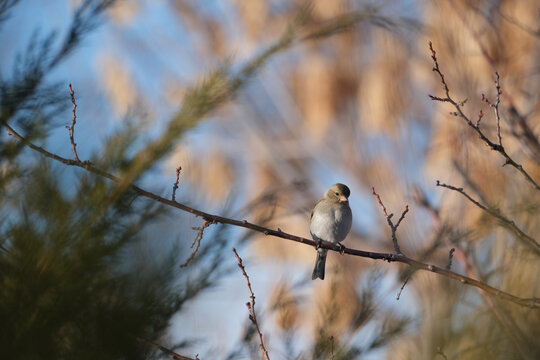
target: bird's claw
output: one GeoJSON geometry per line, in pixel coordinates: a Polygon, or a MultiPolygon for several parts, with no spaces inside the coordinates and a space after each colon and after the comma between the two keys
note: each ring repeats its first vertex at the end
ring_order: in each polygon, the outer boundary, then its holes
{"type": "Polygon", "coordinates": [[[317,250],[322,247],[322,240],[320,239],[318,239],[315,247],[316,249],[317,250]]]}
{"type": "Polygon", "coordinates": [[[339,243],[336,245],[338,245],[340,254],[343,255],[344,255],[345,250],[346,248],[343,244],[339,243]]]}

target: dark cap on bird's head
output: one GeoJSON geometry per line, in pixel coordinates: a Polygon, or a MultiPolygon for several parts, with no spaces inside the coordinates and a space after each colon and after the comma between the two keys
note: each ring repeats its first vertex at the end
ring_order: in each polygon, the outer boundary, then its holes
{"type": "Polygon", "coordinates": [[[327,198],[334,199],[340,202],[347,202],[350,195],[350,190],[346,185],[339,183],[332,185],[327,191],[325,195],[327,198]]]}

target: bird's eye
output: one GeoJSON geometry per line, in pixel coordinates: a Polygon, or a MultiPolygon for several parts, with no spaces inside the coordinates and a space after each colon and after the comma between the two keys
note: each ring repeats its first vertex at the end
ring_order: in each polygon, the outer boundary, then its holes
{"type": "Polygon", "coordinates": [[[339,192],[335,192],[335,195],[338,196],[339,196],[339,192]]]}

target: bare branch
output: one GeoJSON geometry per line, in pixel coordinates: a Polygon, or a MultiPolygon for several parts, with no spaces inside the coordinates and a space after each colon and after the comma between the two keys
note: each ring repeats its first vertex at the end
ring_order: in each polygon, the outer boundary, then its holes
{"type": "Polygon", "coordinates": [[[385,207],[380,198],[380,197],[375,191],[374,187],[372,187],[372,195],[374,195],[377,199],[380,205],[383,210],[384,215],[387,217],[388,217],[387,211],[385,207]]]}
{"type": "MultiPolygon", "coordinates": [[[[525,150],[528,150],[530,158],[537,163],[540,164],[540,142],[526,121],[526,117],[519,113],[512,97],[506,90],[505,92],[500,94],[509,105],[510,122],[510,130],[513,136],[521,142],[525,146],[525,150]],[[519,126],[519,130],[515,129],[519,126]]],[[[492,56],[489,55],[488,50],[481,40],[481,34],[473,29],[470,22],[463,18],[463,14],[454,7],[451,7],[461,19],[466,28],[468,29],[477,45],[479,48],[482,55],[491,68],[495,71],[495,61],[492,56]]],[[[501,18],[507,20],[504,15],[500,13],[501,18]]],[[[487,22],[492,20],[486,18],[487,22]]],[[[538,31],[536,35],[540,34],[538,31]]]]}
{"type": "MultiPolygon", "coordinates": [[[[400,262],[408,265],[417,270],[429,271],[461,282],[478,288],[489,294],[516,304],[533,308],[540,308],[540,298],[521,298],[505,292],[479,281],[436,266],[418,261],[401,254],[397,254],[373,252],[341,247],[336,244],[324,242],[319,246],[329,250],[346,253],[350,255],[392,262],[400,262]]],[[[318,246],[316,241],[284,232],[280,229],[275,230],[250,223],[246,220],[237,220],[208,213],[162,197],[132,184],[131,189],[140,195],[161,203],[201,217],[208,221],[242,227],[268,235],[293,241],[313,247],[318,246]]],[[[121,179],[96,167],[90,163],[67,159],[52,153],[32,143],[18,133],[8,124],[4,124],[5,128],[16,138],[25,145],[47,157],[70,166],[76,166],[118,183],[121,179]]]]}
{"type": "Polygon", "coordinates": [[[446,97],[440,97],[429,95],[430,98],[435,101],[448,102],[453,105],[456,111],[451,113],[453,115],[462,119],[477,133],[481,140],[493,150],[500,153],[505,159],[503,166],[510,165],[516,169],[537,191],[540,191],[540,187],[524,169],[521,165],[512,159],[507,153],[502,143],[502,140],[500,136],[500,119],[498,107],[499,107],[501,93],[498,74],[496,71],[496,78],[495,82],[497,90],[497,101],[493,106],[496,112],[496,116],[498,135],[498,143],[491,141],[483,132],[479,127],[481,117],[477,120],[476,125],[463,113],[461,103],[455,101],[450,95],[450,91],[444,76],[440,69],[435,50],[433,48],[431,40],[429,46],[432,55],[431,56],[434,63],[433,71],[439,75],[446,97]]]}
{"type": "Polygon", "coordinates": [[[499,109],[501,92],[499,72],[495,71],[495,84],[497,92],[496,102],[491,106],[494,108],[496,119],[497,129],[497,133],[499,144],[500,145],[502,146],[501,130],[500,125],[500,116],[499,109]]]}
{"type": "Polygon", "coordinates": [[[72,145],[72,149],[74,156],[75,160],[80,162],[80,160],[78,156],[76,148],[77,144],[75,143],[74,136],[74,132],[76,121],[76,109],[77,107],[75,99],[75,95],[70,82],[69,86],[69,90],[73,107],[72,113],[72,117],[71,126],[66,126],[67,131],[68,129],[70,140],[72,145]]]}
{"type": "Polygon", "coordinates": [[[205,228],[206,228],[214,223],[214,222],[209,221],[205,220],[201,227],[194,227],[193,230],[198,230],[198,232],[190,247],[191,248],[193,248],[196,244],[196,246],[194,250],[187,260],[181,265],[179,266],[182,268],[187,267],[189,264],[193,259],[198,251],[204,232],[205,228]]]}
{"type": "MultiPolygon", "coordinates": [[[[523,339],[521,332],[510,316],[505,312],[503,308],[496,303],[494,297],[489,295],[489,293],[482,291],[477,287],[475,289],[492,312],[494,317],[503,329],[519,352],[523,354],[524,343],[519,339],[523,339]]],[[[451,265],[450,261],[453,257],[453,253],[456,252],[456,258],[464,269],[468,277],[480,279],[482,278],[473,258],[469,256],[451,239],[449,239],[449,243],[457,247],[451,249],[449,253],[449,262],[447,266],[447,271],[451,265]]],[[[438,212],[435,212],[433,206],[426,200],[421,202],[422,205],[427,207],[427,209],[435,215],[434,223],[436,229],[441,227],[441,220],[438,212]]]]}
{"type": "Polygon", "coordinates": [[[540,245],[535,239],[528,235],[518,228],[514,222],[506,217],[498,210],[488,206],[482,204],[473,198],[461,188],[454,187],[454,186],[442,183],[437,179],[436,186],[444,187],[457,192],[465,196],[468,200],[487,213],[492,216],[499,220],[502,225],[516,235],[519,240],[523,243],[531,248],[538,256],[540,253],[540,245]]]}
{"type": "Polygon", "coordinates": [[[173,185],[172,197],[172,201],[176,201],[175,197],[176,195],[176,190],[178,189],[179,185],[179,178],[181,170],[182,169],[180,165],[176,170],[176,179],[174,184],[173,185]]]}
{"type": "Polygon", "coordinates": [[[396,224],[395,226],[396,230],[397,228],[400,224],[401,222],[404,218],[406,214],[409,210],[408,204],[407,206],[406,204],[405,209],[402,214],[400,218],[396,224]]]}
{"type": "Polygon", "coordinates": [[[447,270],[451,270],[453,255],[455,251],[455,248],[451,248],[449,252],[448,258],[448,262],[446,268],[447,270]]]}
{"type": "Polygon", "coordinates": [[[374,187],[372,187],[372,193],[377,199],[383,210],[383,212],[387,219],[388,225],[390,226],[392,235],[392,240],[396,254],[402,254],[398,244],[396,233],[397,229],[404,218],[409,209],[407,204],[402,214],[397,223],[394,225],[391,219],[393,217],[393,213],[389,214],[388,215],[385,207],[380,198],[380,197],[375,191],[374,187]]]}
{"type": "Polygon", "coordinates": [[[255,326],[259,336],[261,349],[266,360],[270,360],[269,356],[264,344],[263,335],[260,330],[259,325],[257,321],[255,310],[255,296],[253,292],[249,278],[246,272],[241,258],[238,254],[235,248],[232,249],[238,261],[238,265],[247,281],[247,285],[250,295],[250,302],[246,303],[248,309],[250,314],[249,318],[255,326]]]}
{"type": "Polygon", "coordinates": [[[401,295],[404,288],[408,282],[410,278],[411,278],[414,272],[412,271],[410,271],[408,275],[404,281],[397,295],[396,300],[400,301],[399,300],[401,295]]]}

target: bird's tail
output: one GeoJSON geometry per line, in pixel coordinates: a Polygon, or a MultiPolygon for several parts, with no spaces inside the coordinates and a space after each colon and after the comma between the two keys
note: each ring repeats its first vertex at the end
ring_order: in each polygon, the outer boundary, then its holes
{"type": "Polygon", "coordinates": [[[318,249],[317,252],[317,256],[314,269],[312,275],[312,280],[316,280],[314,279],[319,278],[324,281],[325,273],[325,267],[327,254],[327,250],[325,249],[318,249]]]}

